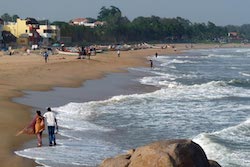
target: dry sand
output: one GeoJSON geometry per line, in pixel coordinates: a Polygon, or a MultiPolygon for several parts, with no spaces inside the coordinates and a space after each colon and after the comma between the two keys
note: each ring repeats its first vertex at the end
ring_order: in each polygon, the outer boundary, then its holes
{"type": "MultiPolygon", "coordinates": [[[[108,73],[124,71],[127,67],[146,66],[150,67],[150,63],[145,57],[154,55],[157,51],[158,55],[165,54],[174,54],[187,48],[185,43],[176,45],[177,52],[173,48],[161,49],[149,49],[130,51],[122,51],[120,57],[117,57],[116,52],[106,52],[92,56],[90,60],[84,59],[78,60],[75,56],[55,55],[49,57],[48,63],[45,63],[43,57],[40,55],[32,53],[29,55],[20,51],[11,56],[7,56],[0,52],[0,119],[1,117],[0,126],[1,133],[0,136],[0,157],[1,167],[14,167],[19,166],[23,167],[36,166],[35,162],[15,155],[14,151],[19,149],[26,142],[32,139],[35,139],[35,136],[20,135],[16,137],[15,134],[25,126],[31,119],[31,108],[23,105],[12,102],[12,98],[23,96],[22,90],[37,90],[42,91],[49,90],[55,86],[70,87],[79,87],[85,80],[96,79],[101,77],[108,73]]],[[[200,45],[192,45],[196,48],[209,48],[218,47],[215,45],[200,45]]],[[[227,45],[223,47],[238,47],[238,45],[227,45]]]]}

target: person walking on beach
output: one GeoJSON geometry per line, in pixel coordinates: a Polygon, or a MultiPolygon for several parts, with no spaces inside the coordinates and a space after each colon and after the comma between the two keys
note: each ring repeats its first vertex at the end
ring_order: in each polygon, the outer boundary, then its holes
{"type": "Polygon", "coordinates": [[[44,52],[45,63],[47,63],[48,57],[49,55],[47,51],[44,52]]]}
{"type": "Polygon", "coordinates": [[[88,46],[87,51],[88,58],[90,61],[91,52],[89,47],[88,46]]]}
{"type": "Polygon", "coordinates": [[[120,57],[120,50],[117,51],[117,56],[120,57]]]}
{"type": "Polygon", "coordinates": [[[41,115],[41,112],[40,111],[36,111],[36,115],[35,116],[29,124],[29,125],[19,132],[16,136],[18,136],[20,134],[35,134],[37,137],[37,146],[40,147],[42,146],[42,133],[45,129],[44,119],[41,115]]]}
{"type": "Polygon", "coordinates": [[[155,55],[156,59],[158,57],[158,53],[156,51],[155,55]]]}
{"type": "Polygon", "coordinates": [[[48,127],[49,141],[49,146],[52,146],[52,142],[55,146],[56,144],[55,132],[55,128],[56,128],[58,132],[58,128],[57,121],[55,114],[52,111],[50,107],[48,109],[47,107],[47,112],[43,115],[46,119],[47,127],[48,127]]]}

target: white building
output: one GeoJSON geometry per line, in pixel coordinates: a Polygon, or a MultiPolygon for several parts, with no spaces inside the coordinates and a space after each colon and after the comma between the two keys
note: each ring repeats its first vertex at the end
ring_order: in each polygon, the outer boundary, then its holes
{"type": "Polygon", "coordinates": [[[38,30],[37,31],[43,39],[43,41],[42,41],[44,45],[49,45],[51,41],[52,42],[60,41],[60,30],[58,26],[52,25],[40,25],[38,30]]]}
{"type": "Polygon", "coordinates": [[[88,19],[84,18],[77,18],[72,20],[69,22],[73,25],[83,25],[89,22],[88,19]]]}
{"type": "Polygon", "coordinates": [[[93,22],[94,23],[89,22],[89,20],[85,18],[77,18],[70,21],[71,26],[72,25],[76,25],[88,27],[93,28],[97,26],[101,26],[104,25],[104,22],[99,21],[93,22]]]}

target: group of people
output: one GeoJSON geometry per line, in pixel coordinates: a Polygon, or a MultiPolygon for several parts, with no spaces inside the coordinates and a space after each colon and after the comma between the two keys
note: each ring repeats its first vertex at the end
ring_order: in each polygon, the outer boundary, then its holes
{"type": "Polygon", "coordinates": [[[55,114],[52,111],[50,107],[48,109],[47,107],[47,111],[42,117],[41,111],[36,111],[36,114],[32,121],[31,120],[30,124],[17,134],[18,135],[22,133],[31,134],[35,134],[37,138],[37,146],[40,147],[42,146],[42,134],[45,129],[45,119],[46,121],[48,131],[49,139],[49,146],[57,145],[56,144],[55,129],[57,133],[58,132],[58,128],[57,121],[55,114]]]}
{"type": "Polygon", "coordinates": [[[81,59],[81,56],[83,56],[82,58],[83,60],[84,56],[89,56],[88,57],[89,60],[91,55],[96,55],[96,48],[94,47],[87,47],[81,46],[83,47],[79,48],[79,55],[78,59],[81,59]]]}

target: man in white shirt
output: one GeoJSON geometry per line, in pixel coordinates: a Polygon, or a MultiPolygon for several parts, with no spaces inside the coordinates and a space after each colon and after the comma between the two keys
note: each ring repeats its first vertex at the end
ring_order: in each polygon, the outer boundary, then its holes
{"type": "Polygon", "coordinates": [[[52,141],[54,145],[56,145],[55,130],[56,127],[58,132],[57,120],[55,115],[51,110],[50,106],[48,109],[47,107],[47,112],[42,116],[46,118],[47,128],[48,126],[49,141],[49,145],[52,146],[52,141]]]}

